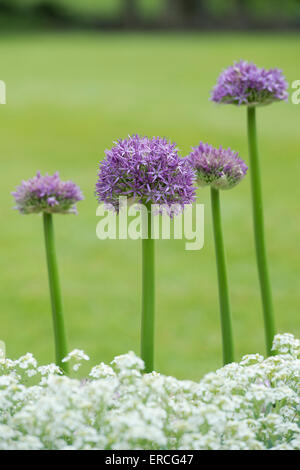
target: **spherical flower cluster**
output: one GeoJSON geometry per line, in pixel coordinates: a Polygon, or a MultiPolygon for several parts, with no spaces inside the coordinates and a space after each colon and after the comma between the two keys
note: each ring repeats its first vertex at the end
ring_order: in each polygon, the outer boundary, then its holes
{"type": "Polygon", "coordinates": [[[200,142],[198,147],[193,148],[188,158],[189,163],[196,173],[197,181],[200,186],[210,185],[216,189],[229,189],[235,186],[243,179],[247,172],[248,167],[242,159],[238,157],[238,153],[231,150],[222,148],[222,146],[215,148],[209,144],[200,142]]]}
{"type": "Polygon", "coordinates": [[[19,210],[20,213],[25,214],[44,212],[49,213],[77,213],[76,207],[76,203],[84,198],[79,187],[71,181],[61,182],[58,171],[53,175],[47,175],[43,176],[37,171],[37,175],[33,178],[27,181],[23,181],[21,185],[17,187],[15,192],[12,193],[15,199],[16,205],[15,209],[19,210]]]}
{"type": "Polygon", "coordinates": [[[185,160],[179,157],[176,145],[163,138],[157,137],[150,138],[134,135],[122,140],[118,140],[112,148],[106,151],[106,158],[101,162],[96,187],[96,194],[99,201],[112,205],[115,210],[119,210],[119,198],[124,195],[130,200],[138,203],[164,205],[172,213],[174,204],[181,208],[186,204],[191,204],[195,200],[194,177],[192,169],[187,165],[185,160]]]}
{"type": "MultiPolygon", "coordinates": [[[[300,450],[299,412],[300,408],[299,384],[300,342],[291,335],[276,335],[274,345],[277,355],[265,359],[257,353],[245,356],[240,363],[232,363],[216,371],[208,374],[198,382],[184,381],[157,373],[142,374],[143,362],[132,353],[116,357],[110,365],[101,364],[94,366],[86,380],[64,376],[56,365],[40,366],[30,353],[16,361],[0,358],[0,450],[140,450],[300,450]]],[[[67,357],[78,362],[87,360],[87,356],[80,350],[75,350],[67,357]]]]}
{"type": "Polygon", "coordinates": [[[282,73],[282,71],[276,68],[267,70],[263,68],[259,68],[255,64],[240,60],[240,62],[235,62],[234,65],[229,67],[222,72],[218,79],[217,85],[213,88],[211,100],[217,103],[244,105],[251,106],[266,105],[276,101],[287,100],[288,95],[287,91],[288,85],[282,73]]]}

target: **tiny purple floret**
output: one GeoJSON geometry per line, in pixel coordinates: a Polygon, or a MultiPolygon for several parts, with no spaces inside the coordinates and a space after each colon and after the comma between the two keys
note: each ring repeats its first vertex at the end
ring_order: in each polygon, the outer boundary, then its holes
{"type": "Polygon", "coordinates": [[[38,213],[42,212],[51,213],[61,213],[65,214],[70,213],[77,214],[76,203],[84,198],[79,187],[71,181],[61,181],[58,172],[53,175],[47,174],[43,177],[39,171],[37,175],[27,181],[23,181],[21,185],[16,188],[16,191],[12,193],[15,199],[16,204],[15,209],[19,211],[22,214],[38,213]]]}
{"type": "Polygon", "coordinates": [[[239,157],[237,152],[235,152],[230,149],[225,149],[220,146],[219,148],[215,148],[209,144],[200,142],[199,146],[192,149],[192,151],[187,159],[189,163],[196,173],[197,181],[200,186],[210,185],[216,189],[229,189],[237,185],[246,175],[248,168],[244,161],[239,157]]]}
{"type": "Polygon", "coordinates": [[[287,100],[288,96],[287,90],[288,86],[282,71],[276,68],[271,69],[259,68],[253,63],[241,60],[223,71],[220,75],[217,83],[212,92],[211,100],[217,103],[224,104],[231,104],[253,106],[266,105],[278,101],[287,100]]]}
{"type": "Polygon", "coordinates": [[[175,143],[170,142],[164,138],[156,137],[151,138],[134,135],[122,140],[118,140],[112,148],[106,151],[106,156],[99,166],[98,179],[96,185],[96,194],[98,201],[113,206],[114,210],[119,211],[119,197],[126,196],[130,200],[138,203],[164,205],[167,212],[171,215],[176,204],[181,211],[185,204],[191,204],[195,199],[195,191],[194,184],[195,178],[193,170],[188,166],[186,160],[180,157],[175,143]]]}

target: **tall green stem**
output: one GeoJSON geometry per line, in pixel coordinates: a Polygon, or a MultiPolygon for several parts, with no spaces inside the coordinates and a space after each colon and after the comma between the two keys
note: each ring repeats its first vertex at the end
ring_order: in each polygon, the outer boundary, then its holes
{"type": "Polygon", "coordinates": [[[155,299],[154,270],[154,241],[151,236],[151,207],[149,207],[147,217],[148,224],[147,227],[147,232],[148,238],[142,239],[142,313],[141,336],[141,356],[145,363],[145,372],[148,373],[153,371],[154,367],[154,321],[155,299]]]}
{"type": "Polygon", "coordinates": [[[248,107],[247,115],[248,119],[248,136],[250,160],[252,195],[254,230],[257,262],[262,300],[264,316],[266,345],[268,355],[272,355],[272,344],[275,333],[275,326],[271,290],[268,269],[265,243],[263,210],[262,197],[261,181],[259,160],[257,143],[256,126],[256,118],[255,107],[248,107]]]}
{"type": "Polygon", "coordinates": [[[223,346],[223,361],[224,365],[234,361],[234,352],[232,328],[232,322],[231,317],[227,275],[223,236],[222,232],[221,215],[219,190],[215,189],[211,187],[211,196],[212,214],[214,235],[217,269],[219,293],[220,310],[223,346]]]}
{"type": "Polygon", "coordinates": [[[67,363],[63,363],[62,360],[68,353],[67,346],[65,329],[63,312],[60,288],[58,271],[55,248],[54,233],[52,214],[43,213],[44,228],[45,242],[48,272],[50,293],[51,301],[53,322],[55,342],[56,363],[64,372],[68,373],[68,368],[67,363]]]}

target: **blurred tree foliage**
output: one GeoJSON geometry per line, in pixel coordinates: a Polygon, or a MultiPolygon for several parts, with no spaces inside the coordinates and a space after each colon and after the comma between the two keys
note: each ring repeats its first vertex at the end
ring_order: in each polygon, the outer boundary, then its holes
{"type": "Polygon", "coordinates": [[[128,26],[142,26],[148,23],[154,25],[188,26],[189,24],[209,27],[222,26],[239,26],[243,27],[259,25],[294,25],[300,23],[300,0],[241,0],[0,0],[0,18],[26,20],[41,18],[45,19],[70,23],[74,22],[87,24],[96,20],[118,24],[128,26]]]}

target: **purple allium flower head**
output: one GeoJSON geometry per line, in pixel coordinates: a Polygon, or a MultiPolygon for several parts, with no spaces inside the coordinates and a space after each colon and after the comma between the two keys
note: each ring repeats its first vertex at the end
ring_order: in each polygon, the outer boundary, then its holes
{"type": "Polygon", "coordinates": [[[76,203],[84,198],[78,186],[71,181],[61,182],[58,171],[53,175],[47,175],[43,176],[37,171],[37,175],[27,181],[23,181],[21,185],[17,187],[15,192],[12,193],[15,199],[16,204],[15,209],[19,210],[20,213],[25,214],[44,212],[51,213],[77,213],[76,207],[76,203]]]}
{"type": "Polygon", "coordinates": [[[238,157],[238,153],[231,150],[222,148],[222,146],[215,148],[208,144],[200,142],[199,146],[192,149],[192,151],[187,158],[189,163],[196,173],[197,181],[200,186],[210,185],[216,189],[229,189],[235,186],[243,179],[247,172],[248,167],[242,159],[238,157]]]}
{"type": "Polygon", "coordinates": [[[223,71],[219,77],[217,83],[212,92],[211,100],[217,103],[226,104],[232,104],[252,106],[266,105],[276,101],[287,100],[288,96],[287,90],[288,86],[282,71],[276,68],[267,70],[263,68],[259,68],[255,64],[240,60],[223,71]]]}
{"type": "Polygon", "coordinates": [[[111,149],[106,151],[106,157],[100,164],[98,178],[96,185],[96,195],[99,202],[110,204],[118,211],[119,207],[119,197],[124,196],[138,203],[164,205],[171,216],[175,203],[179,208],[183,208],[184,204],[190,204],[195,200],[194,173],[187,163],[185,159],[179,157],[176,145],[163,138],[157,137],[150,138],[134,135],[122,140],[118,140],[111,149]]]}

